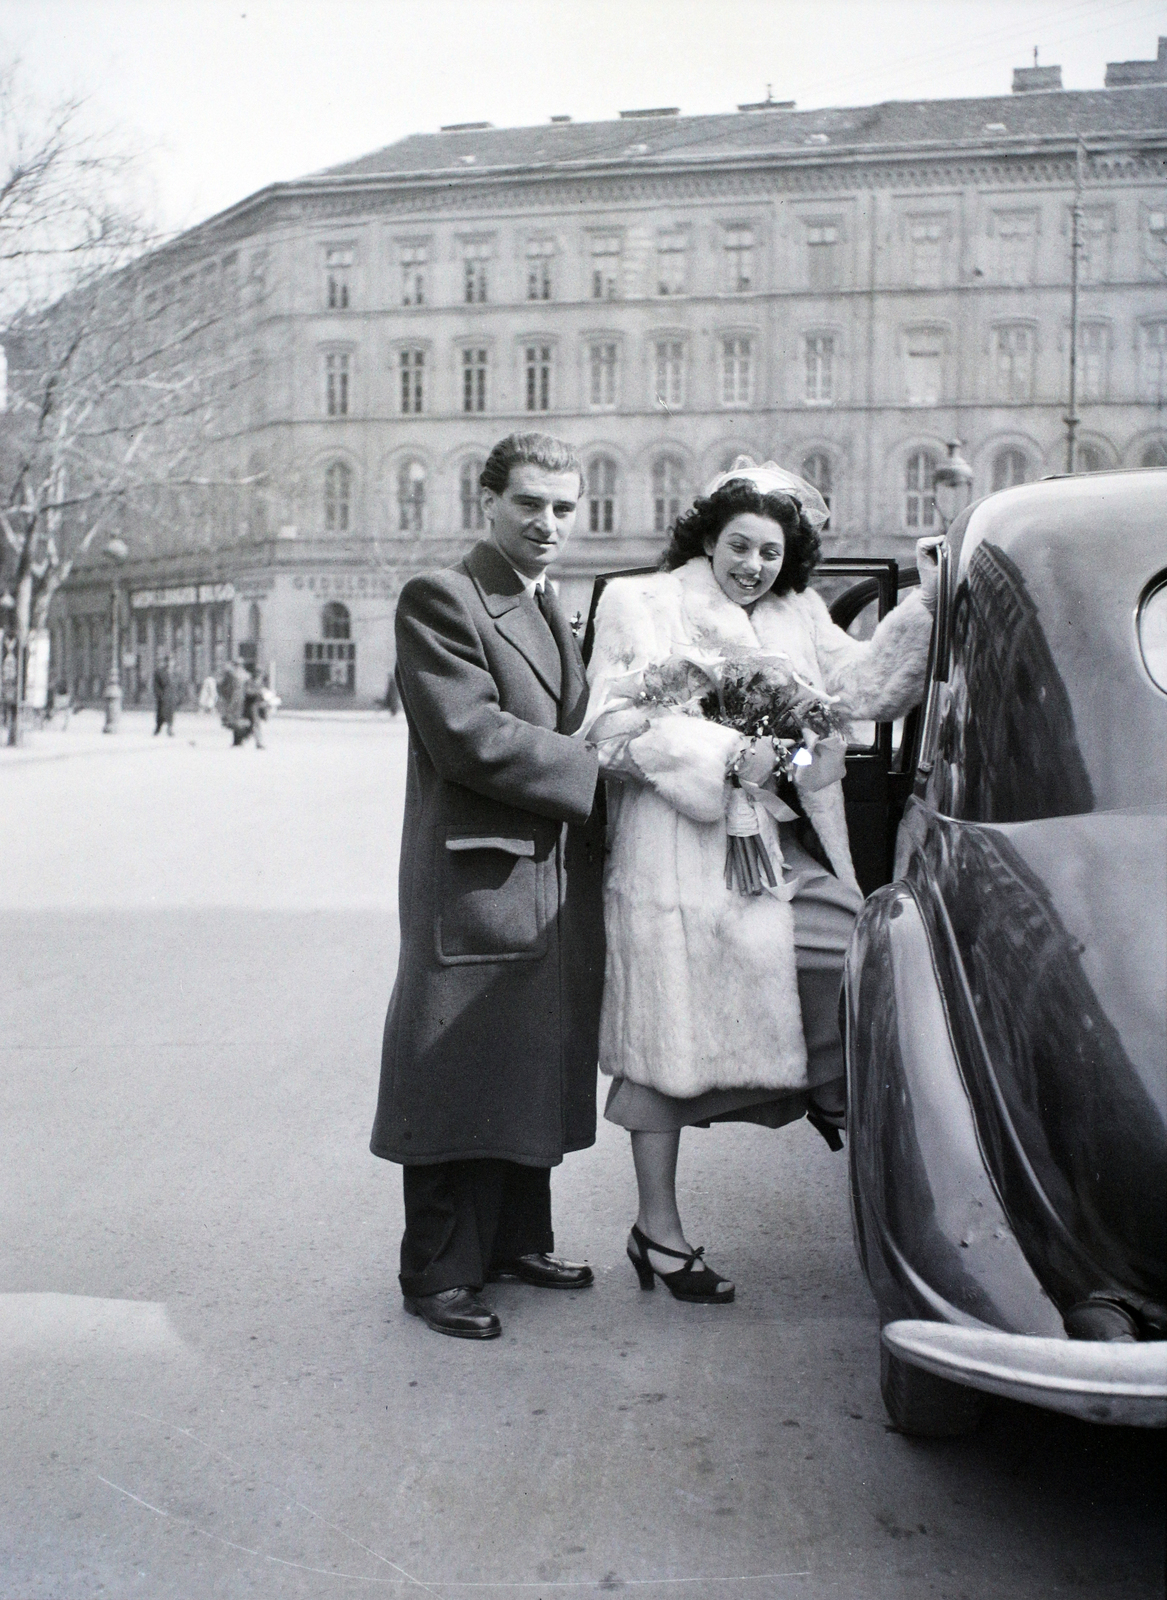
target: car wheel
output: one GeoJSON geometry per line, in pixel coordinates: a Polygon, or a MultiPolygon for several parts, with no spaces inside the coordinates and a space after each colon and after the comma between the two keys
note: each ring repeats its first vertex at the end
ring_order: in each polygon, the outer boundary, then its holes
{"type": "Polygon", "coordinates": [[[985,1398],[980,1392],[939,1378],[904,1361],[881,1346],[880,1380],[882,1397],[889,1417],[898,1430],[908,1435],[926,1438],[961,1437],[975,1429],[984,1411],[985,1398]]]}

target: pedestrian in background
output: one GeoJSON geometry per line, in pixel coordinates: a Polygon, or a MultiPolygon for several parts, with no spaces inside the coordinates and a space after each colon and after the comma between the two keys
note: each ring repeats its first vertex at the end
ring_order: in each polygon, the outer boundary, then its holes
{"type": "Polygon", "coordinates": [[[266,686],[258,665],[253,668],[244,688],[242,705],[243,719],[247,726],[243,737],[252,736],[257,749],[264,749],[263,725],[268,711],[266,696],[266,686]]]}
{"type": "Polygon", "coordinates": [[[218,685],[221,723],[233,733],[233,747],[240,747],[251,730],[244,708],[246,687],[249,680],[248,670],[242,662],[236,660],[228,664],[218,685]]]}
{"type": "Polygon", "coordinates": [[[154,731],[156,737],[165,725],[169,736],[173,736],[174,732],[173,726],[178,696],[178,687],[172,674],[170,656],[163,656],[157,666],[153,676],[153,689],[156,711],[156,725],[154,731]]]}
{"type": "Polygon", "coordinates": [[[200,712],[210,714],[215,711],[218,700],[218,687],[214,674],[208,673],[204,679],[200,688],[198,703],[200,712]]]}

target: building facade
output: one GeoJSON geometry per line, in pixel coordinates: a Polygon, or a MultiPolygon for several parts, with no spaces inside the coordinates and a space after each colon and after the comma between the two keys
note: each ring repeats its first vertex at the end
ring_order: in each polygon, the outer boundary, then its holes
{"type": "MultiPolygon", "coordinates": [[[[937,526],[930,481],[950,438],[961,439],[980,494],[1065,468],[1073,207],[1081,202],[1077,347],[1078,470],[1167,464],[1167,53],[1154,62],[1116,64],[1113,88],[1062,92],[1056,68],[1021,70],[1009,97],[801,112],[770,101],[723,117],[630,112],[611,122],[504,129],[472,124],[408,138],[357,162],[263,191],[180,238],[145,264],[144,281],[163,304],[193,292],[218,296],[252,348],[255,380],[230,447],[244,486],[210,536],[205,528],[136,531],[120,581],[129,627],[125,658],[130,695],[147,693],[154,660],[165,651],[191,684],[238,652],[271,666],[286,705],[370,705],[384,694],[392,670],[394,601],[408,575],[455,560],[484,529],[476,479],[489,447],[511,429],[545,429],[573,441],[585,462],[586,486],[575,537],[556,576],[569,611],[585,613],[595,573],[654,561],[673,517],[739,453],[774,458],[816,482],[830,503],[829,553],[891,553],[910,560],[914,539],[937,526]]],[[[83,698],[101,691],[109,636],[110,578],[94,564],[78,571],[54,604],[52,669],[83,698]]]]}

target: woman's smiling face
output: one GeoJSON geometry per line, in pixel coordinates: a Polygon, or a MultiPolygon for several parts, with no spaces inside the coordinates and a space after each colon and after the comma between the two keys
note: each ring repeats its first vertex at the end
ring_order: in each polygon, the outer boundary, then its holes
{"type": "Polygon", "coordinates": [[[715,543],[707,540],[706,549],[718,584],[729,599],[741,606],[749,606],[772,588],[781,570],[785,552],[785,532],[779,523],[756,513],[742,511],[725,524],[715,543]]]}

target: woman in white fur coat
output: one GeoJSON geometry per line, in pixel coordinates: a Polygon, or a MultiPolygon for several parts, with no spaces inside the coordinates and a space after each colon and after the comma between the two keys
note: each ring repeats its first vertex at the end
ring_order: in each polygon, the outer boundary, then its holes
{"type": "Polygon", "coordinates": [[[849,851],[842,792],[843,741],[836,737],[815,747],[813,764],[799,770],[797,798],[805,820],[779,823],[759,808],[763,844],[784,875],[780,891],[749,895],[726,885],[726,812],[731,764],[743,780],[764,786],[775,768],[774,746],[669,708],[636,706],[628,691],[629,677],[687,648],[729,654],[748,649],[784,654],[799,677],[835,697],[848,718],[882,720],[902,715],[922,697],[935,597],[935,558],[924,548],[918,552],[922,585],[880,623],[871,640],[860,643],[832,623],[823,600],[806,585],[818,557],[826,506],[813,486],[769,463],[760,468],[742,457],[677,521],[659,573],[610,582],[597,609],[588,716],[581,733],[596,745],[608,783],[609,849],[604,888],[607,953],[600,1041],[600,1070],[614,1078],[604,1115],[630,1130],[640,1206],[627,1248],[644,1289],[660,1277],[678,1298],[725,1303],[735,1292],[687,1242],[676,1204],[675,1178],[681,1127],[747,1119],[775,1127],[808,1113],[828,1138],[843,1119],[843,1077],[836,1011],[844,953],[861,901],[849,851]]]}

